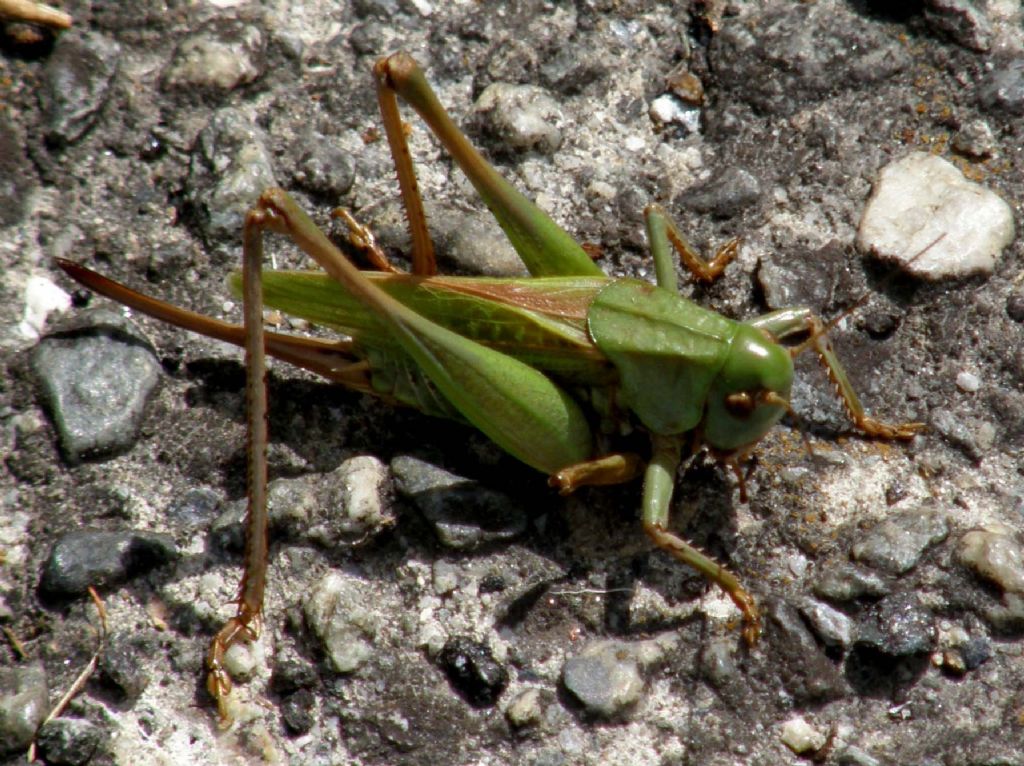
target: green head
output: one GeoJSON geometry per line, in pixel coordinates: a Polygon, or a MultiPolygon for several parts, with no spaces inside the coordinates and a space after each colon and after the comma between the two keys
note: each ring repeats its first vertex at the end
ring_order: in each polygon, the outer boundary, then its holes
{"type": "Polygon", "coordinates": [[[727,452],[737,450],[755,444],[776,424],[787,411],[793,375],[793,364],[788,350],[773,341],[763,331],[742,324],[730,347],[729,355],[710,388],[703,425],[703,436],[705,443],[714,449],[727,452]]]}

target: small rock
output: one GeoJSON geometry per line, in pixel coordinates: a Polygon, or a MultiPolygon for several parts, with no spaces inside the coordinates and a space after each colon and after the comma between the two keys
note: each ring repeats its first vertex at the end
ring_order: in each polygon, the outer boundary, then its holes
{"type": "Polygon", "coordinates": [[[138,576],[175,559],[178,554],[173,538],[165,534],[131,530],[110,532],[93,530],[78,530],[64,535],[54,544],[43,570],[40,589],[51,596],[71,597],[85,595],[89,586],[102,590],[138,576]]]}
{"type": "Polygon", "coordinates": [[[846,649],[852,644],[853,634],[853,625],[851,619],[843,613],[825,604],[815,600],[807,599],[799,607],[800,612],[808,622],[819,639],[827,646],[836,646],[846,649]]]}
{"type": "MultiPolygon", "coordinates": [[[[30,340],[38,340],[49,315],[54,312],[64,313],[72,306],[71,296],[46,277],[33,276],[26,281],[24,295],[24,309],[21,321],[18,326],[19,333],[24,338],[30,340]]],[[[4,184],[0,180],[0,188],[4,184]]],[[[0,172],[3,169],[0,163],[0,172]]]]}
{"type": "MultiPolygon", "coordinates": [[[[329,519],[335,519],[342,537],[362,539],[375,535],[396,523],[395,516],[385,502],[385,491],[387,479],[387,467],[377,458],[366,454],[346,459],[338,468],[316,483],[321,487],[321,506],[326,510],[329,519]]],[[[323,542],[328,545],[340,542],[337,535],[331,535],[323,542]]]]}
{"type": "Polygon", "coordinates": [[[398,0],[353,0],[352,7],[353,12],[357,18],[378,17],[384,19],[392,19],[400,14],[402,3],[398,0]]]}
{"type": "Polygon", "coordinates": [[[847,562],[828,562],[825,566],[819,567],[817,579],[812,584],[813,592],[820,597],[834,602],[845,603],[864,597],[875,598],[886,595],[890,592],[890,587],[882,577],[847,562]]]}
{"type": "Polygon", "coordinates": [[[199,223],[206,237],[214,241],[238,241],[246,213],[265,189],[276,186],[272,160],[263,131],[258,128],[251,117],[239,109],[227,107],[216,112],[198,136],[192,156],[186,187],[186,193],[195,206],[199,223]]]}
{"type": "Polygon", "coordinates": [[[38,92],[44,120],[47,141],[59,147],[76,142],[92,127],[108,98],[120,61],[120,47],[116,42],[93,32],[71,31],[61,36],[57,42],[45,68],[42,86],[38,92]]]}
{"type": "MultiPolygon", "coordinates": [[[[217,517],[209,527],[208,536],[208,547],[214,551],[239,554],[244,551],[246,533],[246,521],[247,503],[244,499],[232,503],[217,517]]],[[[271,527],[275,526],[272,516],[269,521],[271,527]]],[[[273,486],[274,482],[268,485],[268,491],[273,486]]]]}
{"type": "MultiPolygon", "coordinates": [[[[271,529],[291,539],[309,541],[326,548],[368,539],[397,522],[385,498],[387,467],[373,456],[357,456],[346,460],[335,470],[325,474],[307,475],[292,479],[276,479],[268,485],[268,512],[271,529]]],[[[245,525],[245,502],[239,502],[226,509],[214,523],[210,532],[218,549],[237,551],[244,545],[245,525]]]]}
{"type": "Polygon", "coordinates": [[[991,48],[993,32],[991,24],[984,11],[978,8],[972,0],[929,0],[924,3],[923,15],[926,22],[930,27],[946,35],[956,43],[972,51],[985,52],[991,48]]]}
{"type": "Polygon", "coordinates": [[[878,524],[860,541],[853,546],[852,555],[855,560],[886,573],[896,575],[905,573],[914,567],[927,548],[946,539],[949,531],[948,518],[942,514],[926,508],[903,512],[878,524]]]}
{"type": "Polygon", "coordinates": [[[69,463],[75,464],[85,459],[110,455],[129,448],[137,438],[145,405],[159,378],[160,366],[152,348],[135,326],[118,313],[102,309],[79,313],[62,330],[55,330],[42,339],[32,352],[32,368],[38,380],[44,402],[57,430],[62,452],[69,463]]]}
{"type": "Polygon", "coordinates": [[[943,650],[940,657],[941,667],[956,674],[963,674],[978,667],[992,657],[992,647],[988,639],[983,636],[968,637],[964,636],[963,640],[943,650]]]}
{"type": "Polygon", "coordinates": [[[902,657],[930,652],[935,645],[936,632],[933,618],[914,593],[900,593],[888,597],[868,608],[861,616],[857,626],[856,643],[893,657],[902,657]]]}
{"type": "Polygon", "coordinates": [[[714,639],[705,642],[699,657],[699,668],[703,677],[718,689],[723,689],[740,677],[739,668],[737,664],[735,641],[726,641],[714,639]]]}
{"type": "Polygon", "coordinates": [[[977,446],[979,453],[983,454],[991,450],[995,443],[997,433],[994,425],[987,421],[981,421],[975,423],[974,436],[974,441],[977,446]]]}
{"type": "Polygon", "coordinates": [[[797,256],[774,253],[761,260],[757,273],[757,279],[764,292],[766,305],[773,310],[798,306],[805,306],[820,311],[832,303],[838,283],[839,275],[845,267],[846,256],[838,242],[831,242],[818,250],[797,256]]]}
{"type": "Polygon", "coordinates": [[[933,412],[930,418],[930,426],[948,442],[957,447],[971,460],[980,461],[984,455],[983,449],[977,438],[976,433],[954,413],[944,409],[941,409],[933,412]]]}
{"type": "Polygon", "coordinates": [[[506,716],[510,724],[518,730],[538,723],[543,715],[540,690],[535,688],[528,688],[516,695],[511,701],[505,711],[506,716]]]}
{"type": "Polygon", "coordinates": [[[964,668],[969,671],[977,668],[992,657],[993,653],[992,646],[989,640],[983,636],[976,636],[971,638],[965,643],[959,646],[958,650],[962,658],[964,668]]]}
{"type": "Polygon", "coordinates": [[[685,103],[679,98],[673,94],[662,94],[651,101],[648,113],[650,118],[656,127],[662,128],[669,125],[679,125],[683,130],[684,136],[699,132],[700,128],[701,109],[697,106],[685,103]]]}
{"type": "Polygon", "coordinates": [[[367,582],[346,573],[331,570],[313,586],[303,605],[306,620],[321,642],[323,650],[335,670],[340,673],[353,673],[372,656],[380,628],[380,616],[375,610],[381,608],[380,597],[367,582]]]}
{"type": "Polygon", "coordinates": [[[308,733],[312,728],[316,720],[316,699],[313,693],[308,689],[300,689],[282,698],[280,709],[283,722],[289,733],[296,736],[308,733]]]}
{"type": "Polygon", "coordinates": [[[768,605],[768,626],[770,630],[773,649],[778,655],[777,667],[787,691],[799,702],[824,701],[840,698],[847,693],[847,686],[838,668],[824,653],[805,624],[796,608],[783,601],[775,600],[768,605]]]}
{"type": "Polygon", "coordinates": [[[449,547],[463,550],[472,549],[488,542],[511,540],[523,533],[527,526],[527,515],[507,495],[481,486],[475,482],[448,472],[423,461],[407,456],[399,456],[392,461],[391,466],[399,494],[413,501],[424,515],[433,525],[442,543],[449,547]]]}
{"type": "Polygon", "coordinates": [[[332,199],[338,199],[352,188],[355,177],[354,166],[349,154],[328,137],[316,134],[304,138],[305,149],[299,160],[297,168],[293,176],[296,184],[314,193],[332,199]]]}
{"type": "Polygon", "coordinates": [[[1024,594],[1024,547],[1014,538],[1009,528],[994,526],[986,529],[970,531],[961,538],[957,553],[960,561],[978,575],[996,584],[1005,592],[1024,594]]]}
{"type": "Polygon", "coordinates": [[[820,750],[825,746],[828,737],[818,730],[802,717],[793,717],[782,724],[780,736],[781,741],[795,753],[799,755],[810,753],[820,750]]]}
{"type": "Polygon", "coordinates": [[[1014,240],[1014,226],[1012,212],[1006,202],[993,192],[965,178],[954,165],[929,153],[915,152],[883,168],[859,224],[857,246],[882,258],[898,261],[907,272],[928,279],[959,277],[975,273],[990,274],[1004,248],[1014,240]]]}
{"type": "Polygon", "coordinates": [[[99,669],[104,679],[119,690],[123,695],[125,700],[132,704],[138,699],[149,685],[150,679],[145,670],[145,659],[144,647],[136,644],[131,637],[119,633],[108,638],[100,659],[99,669]]]}
{"type": "Polygon", "coordinates": [[[436,595],[443,596],[455,591],[459,583],[459,576],[458,569],[449,562],[438,560],[433,564],[433,588],[436,595]]]}
{"type": "Polygon", "coordinates": [[[616,641],[598,641],[587,646],[578,654],[565,662],[562,672],[562,681],[565,686],[589,713],[607,718],[619,716],[639,700],[644,684],[635,654],[630,646],[616,641]]]}
{"type": "Polygon", "coordinates": [[[0,113],[0,228],[14,225],[20,222],[28,211],[31,190],[37,185],[37,179],[32,165],[28,160],[23,128],[16,126],[8,110],[0,113]]]}
{"type": "Polygon", "coordinates": [[[494,572],[487,572],[480,580],[478,587],[479,594],[498,593],[502,592],[508,587],[508,583],[502,574],[494,572]]]}
{"type": "Polygon", "coordinates": [[[691,72],[685,65],[680,65],[670,72],[666,79],[666,86],[671,93],[686,104],[700,107],[704,101],[704,91],[703,84],[699,77],[691,72]]]}
{"type": "Polygon", "coordinates": [[[242,682],[246,682],[254,678],[258,670],[264,665],[265,659],[262,642],[258,641],[239,641],[230,645],[224,653],[222,660],[223,667],[231,678],[242,682]]]}
{"type": "Polygon", "coordinates": [[[46,673],[40,662],[21,667],[0,667],[0,754],[9,754],[27,749],[43,720],[49,712],[48,690],[46,673]]]}
{"type": "Polygon", "coordinates": [[[697,188],[687,190],[673,202],[697,212],[724,219],[734,217],[744,210],[756,204],[761,196],[761,186],[759,180],[749,171],[734,167],[728,167],[697,188]]]}
{"type": "Polygon", "coordinates": [[[963,125],[953,137],[952,146],[955,151],[967,157],[974,159],[983,159],[989,157],[995,152],[996,144],[995,138],[992,130],[988,123],[982,120],[972,120],[963,125]]]}
{"type": "Polygon", "coordinates": [[[1009,61],[1004,60],[996,62],[992,69],[979,85],[978,96],[982,106],[992,112],[1001,112],[1010,116],[1024,116],[1024,58],[1016,58],[1009,61]]]}
{"type": "Polygon", "coordinates": [[[99,745],[102,733],[98,726],[87,720],[76,718],[57,718],[40,727],[36,740],[40,754],[47,764],[75,766],[82,766],[92,759],[99,745]]]}
{"type": "Polygon", "coordinates": [[[837,766],[883,766],[882,762],[872,756],[856,746],[849,745],[842,749],[837,754],[837,766]]]}
{"type": "Polygon", "coordinates": [[[234,20],[218,19],[206,25],[193,34],[183,39],[174,52],[171,62],[164,74],[163,82],[166,88],[190,91],[197,88],[212,91],[228,92],[261,76],[266,66],[266,35],[259,27],[234,20]]]}
{"type": "Polygon", "coordinates": [[[508,672],[495,658],[490,648],[485,644],[463,636],[454,636],[446,642],[439,656],[438,661],[452,685],[472,706],[479,708],[493,706],[507,685],[509,679],[508,672]]]}
{"type": "MultiPolygon", "coordinates": [[[[488,212],[463,212],[459,211],[449,219],[458,224],[438,237],[439,244],[444,243],[447,255],[456,267],[469,273],[495,277],[520,276],[527,274],[524,264],[504,233],[488,212]]],[[[442,229],[447,222],[440,222],[442,229]]]]}
{"type": "Polygon", "coordinates": [[[1015,322],[1020,323],[1024,323],[1024,291],[1018,290],[1013,293],[1007,298],[1006,305],[1006,312],[1008,317],[1015,322]]]}
{"type": "Polygon", "coordinates": [[[560,126],[564,118],[558,104],[547,91],[537,86],[502,83],[493,83],[485,88],[477,100],[474,109],[485,131],[508,148],[521,151],[534,150],[544,154],[552,154],[560,147],[563,139],[560,126]]]}
{"type": "Polygon", "coordinates": [[[184,494],[173,499],[167,508],[167,515],[170,520],[175,521],[184,527],[190,529],[206,527],[212,520],[216,518],[221,506],[221,496],[212,489],[205,487],[187,489],[184,494]]]}
{"type": "Polygon", "coordinates": [[[289,695],[300,689],[310,689],[317,684],[318,678],[315,667],[310,663],[300,658],[293,656],[282,659],[275,663],[270,681],[270,688],[276,693],[283,696],[289,695]]]}
{"type": "Polygon", "coordinates": [[[958,388],[967,393],[975,393],[980,389],[981,381],[979,377],[973,373],[966,371],[962,371],[958,373],[955,381],[958,388]]]}

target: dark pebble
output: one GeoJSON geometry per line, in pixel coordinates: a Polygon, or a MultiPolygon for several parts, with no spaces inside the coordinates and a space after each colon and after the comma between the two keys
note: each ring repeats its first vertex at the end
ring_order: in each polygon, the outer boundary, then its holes
{"type": "Polygon", "coordinates": [[[145,405],[159,378],[160,366],[151,346],[134,325],[118,313],[102,309],[83,312],[62,328],[46,335],[33,350],[31,360],[44,403],[56,427],[62,452],[68,462],[75,464],[85,459],[110,455],[128,449],[137,439],[145,405]]]}
{"type": "Polygon", "coordinates": [[[82,766],[90,762],[97,750],[101,737],[101,730],[94,724],[87,720],[74,718],[57,718],[47,723],[40,728],[36,739],[40,754],[47,764],[74,766],[82,766]]]}
{"type": "Polygon", "coordinates": [[[777,651],[777,658],[773,662],[787,690],[798,703],[833,700],[844,696],[848,690],[839,668],[825,655],[796,608],[783,601],[775,601],[769,605],[768,623],[773,651],[777,651]]]}
{"type": "Polygon", "coordinates": [[[318,678],[315,668],[309,663],[302,660],[292,658],[283,660],[275,664],[270,681],[270,688],[276,693],[283,696],[291,694],[298,690],[311,688],[316,685],[318,678]]]}
{"type": "Polygon", "coordinates": [[[42,664],[35,663],[21,667],[0,668],[0,755],[23,751],[29,746],[39,726],[49,711],[47,677],[42,664]]]}
{"type": "Polygon", "coordinates": [[[167,510],[167,515],[169,519],[178,523],[187,528],[205,527],[219,515],[221,500],[221,496],[213,490],[205,487],[189,489],[182,495],[171,502],[167,510]]]}
{"type": "Polygon", "coordinates": [[[315,721],[316,700],[312,692],[308,689],[300,689],[284,697],[281,703],[280,710],[284,724],[290,734],[297,736],[308,733],[311,729],[315,721]]]}
{"type": "Polygon", "coordinates": [[[833,602],[842,603],[866,597],[875,598],[889,594],[890,587],[882,577],[877,574],[863,569],[847,562],[830,562],[818,569],[818,574],[812,585],[812,589],[817,596],[833,602]]]}
{"type": "Polygon", "coordinates": [[[118,634],[109,638],[100,659],[99,667],[102,678],[121,693],[126,701],[133,703],[140,697],[149,684],[150,678],[144,669],[146,654],[141,646],[136,645],[132,638],[118,634]]]}
{"type": "Polygon", "coordinates": [[[958,648],[966,670],[973,670],[977,668],[992,657],[992,646],[988,639],[982,636],[977,636],[970,639],[964,644],[958,648]]]}
{"type": "Polygon", "coordinates": [[[66,534],[55,543],[44,567],[40,588],[47,595],[68,597],[86,594],[88,586],[107,588],[149,571],[176,558],[177,549],[172,538],[164,534],[135,531],[112,532],[89,530],[82,530],[66,534]]]}
{"type": "Polygon", "coordinates": [[[508,672],[495,658],[487,645],[466,637],[457,636],[449,639],[440,653],[439,662],[452,685],[467,702],[476,708],[493,706],[509,682],[508,672]]]}
{"type": "Polygon", "coordinates": [[[935,647],[936,635],[933,617],[913,593],[899,593],[886,598],[869,608],[861,615],[857,625],[855,643],[893,657],[902,657],[930,652],[935,647]]]}
{"type": "Polygon", "coordinates": [[[761,184],[755,176],[746,170],[729,167],[696,189],[688,189],[676,202],[697,212],[708,214],[718,218],[730,218],[736,216],[743,210],[757,203],[761,195],[761,184]]]}
{"type": "Polygon", "coordinates": [[[423,461],[408,456],[398,456],[391,462],[397,492],[413,502],[434,527],[441,542],[448,547],[459,549],[472,549],[489,542],[510,540],[522,534],[527,528],[527,515],[508,495],[484,487],[473,481],[450,473],[423,461]]]}
{"type": "Polygon", "coordinates": [[[60,37],[45,68],[43,86],[38,93],[45,121],[47,142],[59,146],[74,143],[91,128],[108,97],[120,61],[120,45],[97,33],[72,31],[60,37]]]}

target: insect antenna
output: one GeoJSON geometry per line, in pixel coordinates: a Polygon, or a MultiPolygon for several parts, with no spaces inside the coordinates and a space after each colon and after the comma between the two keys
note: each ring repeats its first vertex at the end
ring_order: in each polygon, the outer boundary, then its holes
{"type": "MultiPolygon", "coordinates": [[[[791,357],[796,358],[810,347],[815,346],[819,338],[826,335],[843,321],[865,305],[871,296],[872,291],[866,291],[849,307],[827,322],[816,322],[810,329],[810,336],[801,343],[790,348],[791,357]]],[[[946,236],[945,232],[939,235],[906,262],[907,266],[917,261],[946,236]]],[[[894,270],[880,280],[878,287],[883,288],[891,284],[898,275],[898,272],[894,270]]]]}

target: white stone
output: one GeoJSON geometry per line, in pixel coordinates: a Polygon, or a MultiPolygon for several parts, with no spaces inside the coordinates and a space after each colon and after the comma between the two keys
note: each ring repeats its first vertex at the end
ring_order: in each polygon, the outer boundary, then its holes
{"type": "Polygon", "coordinates": [[[826,736],[801,717],[794,717],[782,724],[780,737],[783,743],[795,753],[800,754],[817,751],[824,747],[827,740],[826,736]]]}
{"type": "Polygon", "coordinates": [[[26,340],[37,340],[46,321],[48,314],[55,311],[64,312],[70,308],[71,302],[71,296],[49,279],[37,276],[33,276],[27,280],[24,295],[24,307],[22,319],[18,327],[19,332],[26,340]]]}
{"type": "Polygon", "coordinates": [[[683,126],[688,133],[695,133],[699,131],[701,109],[697,107],[686,104],[676,97],[669,94],[663,94],[652,101],[649,107],[649,117],[657,125],[677,124],[683,126]]]}
{"type": "Polygon", "coordinates": [[[961,371],[956,378],[956,385],[963,391],[969,393],[973,393],[979,390],[981,383],[980,378],[976,375],[968,371],[961,371]]]}
{"type": "Polygon", "coordinates": [[[859,247],[880,257],[900,262],[908,273],[931,279],[991,273],[1002,250],[1012,242],[1015,234],[1012,211],[1008,204],[993,192],[976,183],[967,180],[953,164],[931,154],[916,152],[886,166],[881,172],[860,222],[857,241],[859,247]]]}
{"type": "Polygon", "coordinates": [[[1015,539],[1011,530],[1005,527],[992,525],[987,529],[970,531],[961,538],[958,554],[961,561],[983,577],[994,582],[1005,591],[1013,593],[1024,593],[1024,548],[1015,539]]]}

